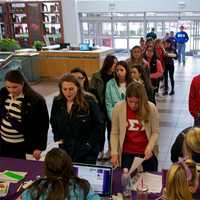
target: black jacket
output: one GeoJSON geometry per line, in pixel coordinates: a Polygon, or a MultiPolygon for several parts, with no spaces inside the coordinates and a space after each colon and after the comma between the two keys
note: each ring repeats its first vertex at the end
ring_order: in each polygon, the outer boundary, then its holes
{"type": "Polygon", "coordinates": [[[77,105],[73,105],[70,113],[67,112],[67,107],[66,100],[62,97],[58,96],[54,98],[51,113],[50,124],[51,122],[52,129],[54,136],[54,141],[58,141],[62,139],[64,142],[64,144],[59,146],[67,151],[70,156],[71,156],[72,160],[78,162],[80,157],[81,157],[88,153],[89,151],[98,152],[99,148],[100,129],[102,125],[102,119],[100,111],[98,106],[96,102],[92,98],[87,96],[86,99],[89,106],[89,111],[82,109],[77,105]]]}
{"type": "MultiPolygon", "coordinates": [[[[177,137],[173,145],[172,144],[171,153],[171,160],[173,163],[178,161],[179,156],[180,157],[183,157],[183,150],[182,152],[184,139],[184,134],[186,134],[191,127],[187,127],[189,128],[184,129],[177,137]]],[[[195,162],[200,163],[200,154],[198,153],[193,152],[192,154],[192,158],[195,162]]]]}
{"type": "MultiPolygon", "coordinates": [[[[28,153],[32,154],[35,149],[41,150],[41,151],[46,149],[49,124],[49,117],[47,107],[44,98],[40,95],[36,93],[31,91],[32,92],[24,92],[24,98],[22,104],[21,116],[22,114],[21,124],[16,121],[12,121],[12,123],[11,123],[18,131],[24,135],[26,149],[26,153],[28,153]]],[[[0,91],[0,124],[2,119],[6,114],[7,112],[4,105],[5,105],[5,101],[7,98],[9,94],[6,88],[2,88],[0,91]]]]}

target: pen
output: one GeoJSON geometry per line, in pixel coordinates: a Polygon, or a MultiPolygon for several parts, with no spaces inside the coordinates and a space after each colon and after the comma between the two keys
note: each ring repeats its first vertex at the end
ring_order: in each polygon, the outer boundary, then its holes
{"type": "Polygon", "coordinates": [[[19,192],[22,187],[24,183],[21,183],[17,189],[16,191],[19,192]]]}

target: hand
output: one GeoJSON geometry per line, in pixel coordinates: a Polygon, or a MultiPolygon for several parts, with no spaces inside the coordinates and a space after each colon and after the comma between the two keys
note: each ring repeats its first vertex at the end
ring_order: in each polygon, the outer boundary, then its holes
{"type": "Polygon", "coordinates": [[[59,146],[59,144],[63,144],[64,143],[63,139],[59,139],[61,140],[55,142],[58,144],[59,146]]]}
{"type": "Polygon", "coordinates": [[[33,157],[37,160],[39,160],[41,157],[41,151],[36,149],[36,150],[33,151],[33,157]]]}
{"type": "Polygon", "coordinates": [[[116,167],[119,166],[119,162],[118,155],[111,155],[111,162],[115,168],[116,167]]]}
{"type": "Polygon", "coordinates": [[[153,155],[152,150],[149,148],[147,146],[144,152],[145,156],[144,159],[146,160],[150,159],[153,155]]]}

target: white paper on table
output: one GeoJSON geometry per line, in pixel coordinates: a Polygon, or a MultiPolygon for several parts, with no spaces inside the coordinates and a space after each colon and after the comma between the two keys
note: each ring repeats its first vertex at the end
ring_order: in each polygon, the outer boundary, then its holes
{"type": "Polygon", "coordinates": [[[129,174],[130,174],[136,170],[142,163],[144,160],[144,158],[136,157],[135,157],[132,163],[130,170],[129,169],[129,174]]]}
{"type": "Polygon", "coordinates": [[[133,186],[133,190],[137,191],[137,186],[142,183],[142,178],[143,180],[143,184],[148,187],[148,192],[151,193],[160,193],[162,188],[162,175],[158,175],[146,172],[142,173],[141,174],[137,181],[133,186]]]}

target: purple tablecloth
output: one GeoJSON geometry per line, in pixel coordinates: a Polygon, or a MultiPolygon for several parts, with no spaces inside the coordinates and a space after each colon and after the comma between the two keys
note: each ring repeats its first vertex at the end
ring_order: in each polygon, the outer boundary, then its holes
{"type": "Polygon", "coordinates": [[[9,192],[7,196],[2,198],[0,196],[0,200],[14,200],[20,194],[15,192],[17,189],[23,181],[30,180],[35,180],[37,176],[39,176],[43,175],[43,162],[39,161],[34,161],[17,159],[5,158],[0,157],[0,172],[4,171],[5,170],[10,170],[27,172],[27,176],[26,176],[25,180],[22,181],[16,184],[11,183],[9,188],[9,192]]]}
{"type": "MultiPolygon", "coordinates": [[[[1,172],[5,170],[14,170],[19,171],[28,172],[26,178],[22,181],[29,180],[35,180],[37,176],[42,176],[43,174],[43,162],[38,161],[22,160],[18,159],[4,158],[0,157],[0,170],[1,172]]],[[[113,175],[113,181],[112,188],[113,194],[120,192],[122,192],[121,183],[121,173],[120,169],[116,169],[118,170],[114,170],[113,175]]],[[[15,192],[19,186],[22,182],[23,181],[20,182],[16,184],[10,184],[9,192],[7,196],[3,198],[0,198],[0,200],[4,199],[5,200],[13,200],[20,194],[15,192]]],[[[154,199],[160,195],[161,194],[149,194],[148,197],[148,199],[154,199]]],[[[133,199],[135,199],[135,192],[133,192],[133,199]]]]}
{"type": "MultiPolygon", "coordinates": [[[[0,157],[0,172],[4,171],[5,170],[11,170],[27,172],[27,175],[24,181],[27,180],[35,180],[38,176],[42,176],[44,174],[43,169],[43,162],[38,161],[22,160],[18,159],[4,158],[0,157]]],[[[120,169],[116,169],[113,173],[113,179],[112,188],[113,194],[117,193],[122,192],[121,181],[121,171],[120,169]]],[[[22,182],[22,180],[20,183],[14,184],[11,183],[9,188],[9,192],[7,196],[2,198],[0,196],[0,200],[15,200],[18,195],[19,197],[19,193],[16,193],[16,191],[19,186],[22,182]]],[[[148,193],[148,200],[154,200],[160,196],[162,194],[158,193],[156,194],[152,193],[148,193]]],[[[158,174],[162,174],[163,178],[163,184],[165,183],[166,171],[166,170],[162,172],[164,173],[156,173],[158,174]]],[[[132,191],[132,199],[135,200],[136,198],[136,193],[132,191]]],[[[197,194],[199,197],[200,195],[200,187],[199,188],[197,194]]],[[[196,199],[200,199],[200,197],[199,198],[196,199]]]]}

